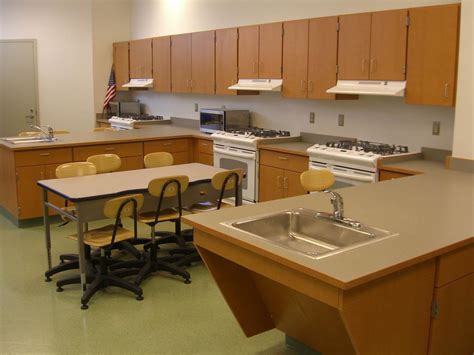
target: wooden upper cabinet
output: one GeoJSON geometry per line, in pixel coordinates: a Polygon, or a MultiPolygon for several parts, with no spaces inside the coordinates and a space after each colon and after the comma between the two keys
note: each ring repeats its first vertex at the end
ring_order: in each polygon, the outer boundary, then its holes
{"type": "Polygon", "coordinates": [[[407,39],[407,22],[408,10],[392,10],[372,13],[370,49],[370,72],[369,76],[371,80],[405,80],[407,39]]]}
{"type": "Polygon", "coordinates": [[[415,104],[454,106],[455,102],[455,90],[457,70],[458,37],[460,8],[459,4],[409,9],[410,25],[408,39],[406,103],[415,104]]]}
{"type": "Polygon", "coordinates": [[[165,36],[163,37],[153,38],[152,42],[153,44],[153,80],[154,78],[153,87],[154,91],[161,92],[171,92],[171,40],[170,36],[165,36]]]}
{"type": "Polygon", "coordinates": [[[259,78],[268,79],[278,79],[282,78],[282,56],[283,34],[283,25],[280,21],[279,23],[265,24],[259,26],[260,35],[259,36],[259,78]]]}
{"type": "Polygon", "coordinates": [[[215,94],[215,31],[202,32],[192,33],[192,78],[191,85],[193,93],[206,94],[215,94]]]}
{"type": "Polygon", "coordinates": [[[238,77],[244,79],[255,79],[259,77],[258,67],[259,59],[259,25],[252,26],[240,27],[238,30],[238,77]]]}
{"type": "Polygon", "coordinates": [[[283,96],[293,98],[307,98],[308,65],[308,33],[309,21],[307,20],[284,22],[283,53],[283,96]]]}
{"type": "Polygon", "coordinates": [[[313,99],[335,99],[335,94],[329,94],[325,91],[336,85],[337,79],[336,67],[337,63],[338,38],[337,29],[338,18],[335,16],[333,17],[328,17],[312,19],[309,22],[309,32],[308,69],[308,98],[313,99]]]}
{"type": "Polygon", "coordinates": [[[139,78],[143,79],[148,78],[152,78],[152,39],[143,39],[139,40],[134,40],[129,42],[130,54],[130,78],[139,78]]]}
{"type": "Polygon", "coordinates": [[[340,29],[339,33],[338,74],[338,79],[348,80],[369,79],[370,40],[371,26],[371,13],[361,13],[363,14],[345,15],[339,17],[340,29]]]}
{"type": "Polygon", "coordinates": [[[228,29],[216,30],[216,69],[215,73],[216,87],[216,94],[223,95],[236,95],[237,91],[235,90],[229,90],[226,88],[238,82],[238,28],[230,28],[228,29]]]}
{"type": "Polygon", "coordinates": [[[179,93],[191,93],[192,65],[192,34],[182,34],[180,35],[175,35],[171,37],[171,64],[172,72],[171,76],[172,82],[172,92],[179,93]]]}
{"type": "Polygon", "coordinates": [[[113,44],[113,58],[115,75],[116,85],[116,90],[128,90],[128,88],[123,88],[122,86],[130,81],[129,72],[129,42],[119,42],[113,44]]]}

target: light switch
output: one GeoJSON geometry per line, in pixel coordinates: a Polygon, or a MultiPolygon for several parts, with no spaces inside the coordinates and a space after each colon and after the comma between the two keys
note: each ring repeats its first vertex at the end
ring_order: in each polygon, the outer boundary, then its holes
{"type": "Polygon", "coordinates": [[[433,124],[432,131],[432,135],[440,135],[440,121],[434,121],[433,124]]]}
{"type": "Polygon", "coordinates": [[[315,123],[315,114],[314,112],[310,112],[310,116],[309,121],[312,125],[313,124],[315,123]]]}
{"type": "Polygon", "coordinates": [[[338,117],[338,126],[344,126],[344,122],[345,116],[344,114],[339,114],[338,117]]]}

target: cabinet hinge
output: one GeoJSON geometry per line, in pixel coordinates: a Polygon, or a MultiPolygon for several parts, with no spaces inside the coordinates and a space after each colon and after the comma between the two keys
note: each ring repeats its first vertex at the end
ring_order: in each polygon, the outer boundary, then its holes
{"type": "Polygon", "coordinates": [[[405,23],[407,27],[410,26],[410,17],[408,14],[406,17],[405,23]]]}
{"type": "Polygon", "coordinates": [[[340,30],[340,24],[339,20],[336,24],[336,32],[339,32],[340,30]]]}
{"type": "Polygon", "coordinates": [[[433,301],[431,307],[431,317],[435,319],[438,318],[439,312],[439,307],[437,302],[435,301],[433,301]]]}

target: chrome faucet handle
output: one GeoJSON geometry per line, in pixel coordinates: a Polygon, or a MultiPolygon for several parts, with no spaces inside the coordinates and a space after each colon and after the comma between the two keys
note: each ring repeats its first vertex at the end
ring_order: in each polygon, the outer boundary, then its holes
{"type": "Polygon", "coordinates": [[[331,190],[324,190],[323,192],[330,194],[330,200],[333,207],[333,215],[335,219],[342,220],[344,219],[344,205],[342,196],[336,192],[335,192],[331,190]]]}
{"type": "Polygon", "coordinates": [[[43,126],[48,129],[47,130],[46,132],[43,128],[43,127],[35,125],[31,125],[29,126],[38,130],[44,134],[48,139],[53,140],[54,138],[54,129],[50,126],[43,126]]]}

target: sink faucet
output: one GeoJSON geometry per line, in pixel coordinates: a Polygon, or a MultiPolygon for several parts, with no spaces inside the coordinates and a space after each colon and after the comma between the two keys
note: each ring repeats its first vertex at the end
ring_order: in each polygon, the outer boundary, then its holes
{"type": "Polygon", "coordinates": [[[333,207],[333,217],[338,220],[344,220],[344,205],[342,196],[336,192],[328,190],[324,190],[324,192],[330,194],[330,200],[333,207]]]}
{"type": "Polygon", "coordinates": [[[43,133],[46,137],[48,139],[52,141],[54,140],[54,131],[52,127],[48,126],[44,126],[47,130],[46,132],[43,127],[35,125],[31,125],[29,126],[38,130],[43,133]]]}

